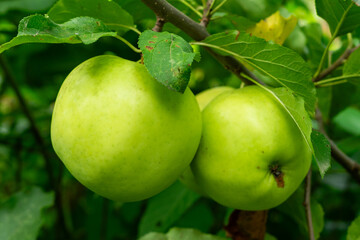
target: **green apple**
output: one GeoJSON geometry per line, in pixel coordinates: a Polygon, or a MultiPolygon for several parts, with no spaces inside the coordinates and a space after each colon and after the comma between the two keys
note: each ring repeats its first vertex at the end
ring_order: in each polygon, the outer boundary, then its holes
{"type": "MultiPolygon", "coordinates": [[[[225,92],[231,91],[235,89],[234,88],[225,86],[220,86],[222,87],[217,87],[206,90],[196,95],[196,99],[199,105],[201,111],[215,98],[221,94],[225,92]]],[[[180,181],[185,184],[188,188],[206,197],[206,193],[203,191],[201,189],[197,184],[191,169],[190,165],[180,177],[180,181]]]]}
{"type": "Polygon", "coordinates": [[[188,87],[183,94],[169,90],[151,77],[143,65],[114,56],[97,56],[82,63],[71,72],[64,82],[57,97],[52,118],[51,129],[51,138],[54,150],[74,177],[91,190],[107,198],[123,202],[136,201],[150,197],[165,189],[177,179],[189,165],[195,154],[200,141],[202,124],[200,111],[194,95],[188,87]]]}
{"type": "Polygon", "coordinates": [[[244,210],[262,210],[272,208],[284,202],[299,186],[309,170],[312,154],[295,123],[291,117],[276,99],[267,91],[257,86],[250,86],[245,88],[223,93],[208,104],[202,113],[203,121],[203,129],[201,142],[195,158],[191,165],[197,184],[213,199],[224,206],[244,210]]]}

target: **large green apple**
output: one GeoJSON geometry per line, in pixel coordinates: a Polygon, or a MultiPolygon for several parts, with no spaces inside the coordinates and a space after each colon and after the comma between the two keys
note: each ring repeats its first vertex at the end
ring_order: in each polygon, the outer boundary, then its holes
{"type": "MultiPolygon", "coordinates": [[[[220,86],[222,87],[217,87],[206,90],[202,92],[201,92],[195,96],[198,103],[201,111],[215,98],[221,94],[225,92],[231,91],[235,89],[234,88],[226,86],[220,86]]],[[[188,188],[202,195],[206,196],[206,193],[200,188],[196,182],[195,178],[190,167],[190,165],[179,178],[181,182],[185,184],[188,188]]]]}
{"type": "Polygon", "coordinates": [[[52,118],[51,131],[51,138],[54,149],[69,171],[84,185],[93,191],[107,198],[124,202],[141,200],[155,195],[173,183],[189,165],[195,155],[201,136],[201,114],[195,98],[190,89],[181,94],[168,89],[151,77],[143,65],[114,56],[97,56],[82,63],[71,72],[64,82],[57,97],[52,118]]]}
{"type": "Polygon", "coordinates": [[[243,210],[262,210],[274,207],[285,201],[299,186],[309,170],[312,156],[311,152],[292,118],[270,93],[257,86],[251,86],[221,94],[206,106],[202,113],[203,119],[203,129],[201,142],[195,158],[191,165],[196,181],[205,192],[217,202],[225,206],[243,210]]]}

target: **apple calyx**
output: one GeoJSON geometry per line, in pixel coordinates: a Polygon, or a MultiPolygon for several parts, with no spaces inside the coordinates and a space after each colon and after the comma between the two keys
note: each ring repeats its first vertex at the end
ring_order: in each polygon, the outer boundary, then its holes
{"type": "Polygon", "coordinates": [[[277,164],[273,164],[275,165],[270,165],[269,168],[271,173],[274,177],[278,187],[280,188],[284,188],[284,174],[281,170],[280,166],[277,164]]]}

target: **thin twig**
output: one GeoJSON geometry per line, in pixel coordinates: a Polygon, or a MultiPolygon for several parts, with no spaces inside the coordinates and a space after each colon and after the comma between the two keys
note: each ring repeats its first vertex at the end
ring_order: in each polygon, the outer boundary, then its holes
{"type": "Polygon", "coordinates": [[[313,82],[317,82],[329,75],[332,72],[344,63],[347,58],[358,48],[359,48],[360,45],[346,50],[345,51],[331,66],[330,66],[324,70],[317,76],[313,79],[313,82]]]}
{"type": "Polygon", "coordinates": [[[124,38],[118,35],[114,36],[125,44],[132,50],[137,53],[141,53],[141,50],[137,48],[129,42],[124,38]]]}
{"type": "Polygon", "coordinates": [[[30,124],[30,128],[45,162],[45,166],[48,176],[50,184],[53,189],[55,193],[55,206],[57,210],[58,214],[58,221],[60,226],[58,238],[61,239],[65,238],[70,235],[68,234],[65,222],[61,196],[60,192],[59,183],[56,181],[51,161],[51,157],[47,150],[45,142],[42,137],[33,117],[31,112],[22,94],[13,74],[10,69],[4,56],[0,54],[0,65],[4,71],[5,79],[13,89],[19,102],[21,108],[24,114],[28,120],[30,124]]]}
{"type": "Polygon", "coordinates": [[[211,15],[212,15],[222,7],[227,1],[228,0],[224,0],[219,4],[211,11],[211,15]]]}
{"type": "Polygon", "coordinates": [[[190,9],[196,14],[200,17],[202,17],[202,14],[189,3],[185,0],[178,0],[190,9]]]}
{"type": "Polygon", "coordinates": [[[335,160],[344,167],[347,172],[360,184],[360,164],[355,161],[339,149],[332,139],[327,135],[324,124],[323,120],[322,115],[319,109],[316,109],[316,114],[315,116],[319,126],[319,131],[324,134],[324,135],[328,140],[330,144],[331,148],[331,154],[334,160],[335,160]]]}
{"type": "Polygon", "coordinates": [[[210,21],[211,15],[211,9],[213,5],[214,1],[215,0],[208,0],[206,4],[206,7],[204,9],[202,18],[200,24],[206,28],[210,21]]]}
{"type": "Polygon", "coordinates": [[[121,24],[113,23],[103,23],[107,26],[115,26],[125,28],[130,30],[138,34],[139,36],[141,33],[138,29],[134,27],[121,24]]]}
{"type": "Polygon", "coordinates": [[[156,16],[156,21],[155,25],[152,30],[156,32],[161,32],[165,23],[165,21],[162,17],[156,16]]]}
{"type": "MultiPolygon", "coordinates": [[[[170,4],[165,0],[142,0],[142,2],[148,6],[156,15],[164,19],[164,21],[172,23],[173,25],[177,27],[190,37],[197,41],[201,41],[210,35],[207,31],[205,27],[190,18],[170,4]]],[[[239,78],[241,79],[240,73],[243,72],[248,75],[252,78],[258,81],[258,80],[253,74],[250,76],[251,72],[238,61],[234,58],[229,56],[223,56],[214,52],[211,48],[204,48],[214,57],[227,69],[233,73],[239,78]]],[[[251,84],[248,80],[245,84],[251,84]]]]}
{"type": "Polygon", "coordinates": [[[304,202],[303,204],[305,208],[307,223],[308,226],[309,240],[315,240],[313,225],[312,221],[311,204],[311,199],[310,201],[311,193],[311,177],[312,171],[310,167],[305,180],[305,187],[304,202]]]}

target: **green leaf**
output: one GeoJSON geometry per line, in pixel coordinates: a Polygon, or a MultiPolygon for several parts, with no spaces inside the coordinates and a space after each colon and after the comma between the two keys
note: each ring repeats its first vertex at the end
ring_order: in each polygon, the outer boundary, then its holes
{"type": "Polygon", "coordinates": [[[319,168],[321,177],[323,178],[327,170],[330,168],[331,164],[331,149],[330,144],[328,140],[324,135],[319,132],[315,130],[311,133],[312,146],[313,144],[315,159],[317,164],[319,168]]]}
{"type": "Polygon", "coordinates": [[[328,122],[329,120],[330,112],[332,105],[332,97],[333,99],[332,93],[332,88],[327,88],[323,87],[325,88],[318,88],[317,91],[318,106],[323,118],[324,122],[328,122]]]}
{"type": "Polygon", "coordinates": [[[334,117],[333,122],[342,129],[347,132],[355,136],[359,136],[360,134],[360,110],[357,109],[353,107],[349,107],[344,110],[334,117]]]}
{"type": "Polygon", "coordinates": [[[287,38],[294,29],[297,23],[297,18],[292,15],[288,18],[284,18],[280,13],[280,11],[278,11],[273,14],[265,19],[260,21],[254,26],[250,28],[245,31],[256,37],[262,38],[268,41],[271,40],[277,44],[282,45],[287,38]]]}
{"type": "Polygon", "coordinates": [[[351,224],[348,229],[347,234],[346,240],[360,240],[360,216],[358,216],[351,224]]]}
{"type": "Polygon", "coordinates": [[[194,229],[178,228],[172,228],[167,234],[168,240],[228,240],[225,238],[213,235],[207,234],[205,234],[199,231],[194,229]]]}
{"type": "Polygon", "coordinates": [[[190,67],[196,55],[189,43],[179,36],[166,32],[156,32],[149,30],[147,30],[140,35],[139,40],[139,46],[143,53],[144,63],[150,74],[158,81],[170,89],[179,92],[184,93],[190,79],[190,67]]]}
{"type": "MultiPolygon", "coordinates": [[[[282,204],[276,208],[278,210],[284,214],[292,218],[299,227],[299,229],[304,236],[308,236],[308,230],[305,209],[303,204],[304,200],[304,189],[300,187],[291,197],[282,204]]],[[[318,239],[324,227],[324,212],[322,207],[317,201],[312,198],[311,203],[312,221],[313,225],[315,238],[318,239]]]]}
{"type": "Polygon", "coordinates": [[[33,12],[33,13],[45,10],[52,6],[56,0],[8,0],[6,1],[0,1],[0,14],[4,14],[9,11],[12,10],[19,10],[29,12],[33,12]]]}
{"type": "Polygon", "coordinates": [[[96,19],[88,17],[80,17],[72,19],[69,21],[62,24],[57,24],[48,17],[41,15],[31,15],[21,20],[18,30],[18,35],[10,41],[0,46],[0,54],[6,50],[15,46],[27,43],[68,43],[72,44],[79,43],[90,44],[96,41],[101,37],[108,36],[116,36],[116,32],[111,32],[103,23],[96,19]]]}
{"type": "Polygon", "coordinates": [[[155,233],[150,233],[146,235],[139,239],[140,240],[227,240],[227,238],[225,238],[209,234],[206,234],[199,231],[195,229],[185,228],[172,228],[167,234],[155,233]]]}
{"type": "Polygon", "coordinates": [[[262,39],[251,36],[245,33],[241,33],[237,31],[231,31],[212,35],[198,44],[214,48],[224,55],[231,55],[237,58],[241,61],[252,67],[271,79],[276,83],[277,87],[281,86],[290,89],[297,95],[303,97],[305,101],[305,107],[308,112],[312,114],[314,112],[315,100],[315,89],[311,79],[311,72],[308,66],[302,58],[295,52],[289,49],[276,44],[271,44],[262,39]]]}
{"type": "Polygon", "coordinates": [[[296,96],[291,90],[284,88],[273,88],[268,90],[272,91],[275,94],[278,100],[284,107],[288,112],[295,122],[302,134],[309,148],[309,149],[313,150],[311,142],[311,137],[312,125],[311,120],[305,109],[304,104],[304,100],[301,98],[296,96]]]}
{"type": "Polygon", "coordinates": [[[341,141],[337,141],[336,143],[337,145],[345,154],[350,155],[360,151],[360,134],[359,136],[355,136],[343,139],[341,141]]]}
{"type": "MultiPolygon", "coordinates": [[[[209,232],[214,225],[214,222],[218,221],[219,223],[222,219],[216,219],[214,215],[213,210],[209,203],[209,202],[204,199],[198,201],[190,208],[175,222],[174,226],[175,226],[183,228],[195,228],[203,232],[209,232]]],[[[225,213],[225,207],[218,206],[222,210],[217,210],[218,212],[223,211],[221,212],[225,213]]]]}
{"type": "Polygon", "coordinates": [[[256,22],[249,20],[249,19],[242,16],[232,15],[226,17],[235,28],[236,29],[239,31],[245,31],[250,28],[255,26],[256,24],[256,22]]]}
{"type": "Polygon", "coordinates": [[[52,192],[48,193],[44,193],[40,188],[35,187],[30,190],[20,192],[14,195],[2,205],[0,207],[0,240],[33,240],[37,239],[38,232],[44,221],[41,210],[52,205],[54,200],[54,195],[52,192]]]}
{"type": "Polygon", "coordinates": [[[343,72],[344,77],[349,76],[348,81],[357,85],[360,85],[360,69],[359,65],[360,61],[360,48],[358,48],[358,49],[354,51],[344,65],[343,72]]]}
{"type": "Polygon", "coordinates": [[[258,21],[262,19],[264,19],[280,8],[281,2],[280,0],[249,0],[245,1],[241,0],[231,0],[233,1],[228,1],[224,6],[224,8],[228,11],[237,15],[245,16],[246,17],[254,21],[258,21]]]}
{"type": "Polygon", "coordinates": [[[277,238],[270,234],[266,233],[265,238],[264,240],[277,240],[277,238]]]}
{"type": "Polygon", "coordinates": [[[68,21],[73,18],[82,16],[86,16],[98,19],[102,21],[109,29],[117,31],[119,35],[123,34],[127,31],[134,26],[133,17],[114,1],[102,0],[60,0],[49,10],[48,14],[53,21],[57,23],[63,23],[68,21]]]}
{"type": "Polygon", "coordinates": [[[308,54],[308,59],[312,68],[315,69],[318,67],[320,61],[322,56],[325,49],[325,45],[322,42],[322,32],[321,25],[317,23],[311,23],[306,25],[302,28],[306,37],[307,41],[306,45],[307,45],[309,51],[308,54]]]}
{"type": "Polygon", "coordinates": [[[316,6],[317,14],[321,17],[326,20],[329,25],[332,34],[335,34],[336,28],[340,28],[339,29],[337,36],[345,34],[351,32],[360,26],[360,20],[359,22],[360,14],[360,8],[351,0],[316,0],[316,6]],[[341,25],[342,18],[343,21],[341,25]]]}
{"type": "Polygon", "coordinates": [[[140,240],[168,240],[167,236],[165,235],[167,234],[161,233],[152,232],[150,233],[149,233],[139,239],[140,240]]]}
{"type": "Polygon", "coordinates": [[[185,212],[188,209],[199,199],[200,195],[197,194],[183,186],[178,180],[177,182],[167,189],[161,193],[154,197],[150,199],[146,210],[140,222],[139,229],[139,237],[147,233],[155,231],[158,232],[163,232],[169,229],[185,212]]]}
{"type": "Polygon", "coordinates": [[[0,22],[0,32],[13,32],[17,30],[16,24],[15,26],[12,22],[9,22],[11,21],[5,19],[1,19],[0,22]]]}

